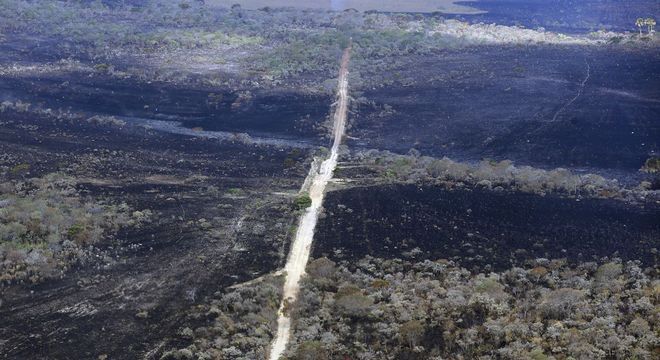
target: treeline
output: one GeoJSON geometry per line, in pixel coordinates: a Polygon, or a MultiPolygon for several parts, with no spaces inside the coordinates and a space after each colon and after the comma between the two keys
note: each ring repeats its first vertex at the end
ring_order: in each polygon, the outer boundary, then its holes
{"type": "Polygon", "coordinates": [[[450,188],[475,187],[498,191],[518,191],[543,195],[552,193],[575,197],[587,197],[610,198],[629,201],[654,201],[660,198],[660,192],[654,189],[651,181],[642,181],[637,187],[627,188],[617,181],[595,174],[579,174],[567,169],[561,168],[550,170],[541,169],[528,166],[517,166],[510,160],[495,161],[486,159],[479,162],[470,163],[454,161],[446,157],[436,158],[421,155],[414,149],[407,155],[400,155],[385,151],[372,150],[354,154],[349,161],[354,164],[362,165],[375,172],[382,181],[391,182],[432,183],[450,188]]]}

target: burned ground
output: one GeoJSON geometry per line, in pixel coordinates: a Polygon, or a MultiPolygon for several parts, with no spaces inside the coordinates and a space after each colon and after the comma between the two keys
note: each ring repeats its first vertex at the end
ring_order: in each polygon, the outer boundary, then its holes
{"type": "Polygon", "coordinates": [[[479,161],[483,158],[508,159],[541,167],[584,167],[588,168],[638,170],[652,153],[657,153],[660,133],[656,119],[660,113],[660,101],[657,87],[649,74],[657,69],[660,60],[655,52],[609,48],[541,46],[519,47],[496,47],[482,46],[458,51],[446,50],[427,56],[406,56],[389,63],[361,69],[360,77],[367,79],[360,95],[364,100],[352,118],[351,145],[405,152],[414,148],[427,155],[479,161]],[[573,101],[587,75],[587,69],[589,77],[579,97],[573,101]]]}
{"type": "Polygon", "coordinates": [[[329,96],[303,95],[288,91],[264,91],[258,92],[222,91],[184,87],[168,84],[153,84],[127,79],[119,79],[102,74],[57,74],[52,76],[3,78],[0,83],[0,90],[10,94],[15,99],[40,105],[47,108],[62,109],[72,108],[76,110],[115,116],[160,120],[175,120],[181,122],[183,126],[213,131],[221,131],[254,135],[305,140],[318,140],[318,127],[327,119],[329,96]]]}
{"type": "Polygon", "coordinates": [[[501,270],[523,265],[538,258],[564,258],[577,263],[597,260],[603,257],[619,257],[625,260],[641,260],[647,267],[656,264],[660,229],[656,220],[660,212],[657,205],[651,204],[645,207],[630,206],[620,202],[596,199],[564,199],[553,196],[486,191],[474,189],[452,190],[414,185],[386,185],[353,188],[330,192],[325,203],[325,217],[320,221],[314,251],[314,257],[326,256],[336,260],[358,259],[368,255],[387,258],[407,257],[418,260],[444,258],[452,260],[469,269],[480,271],[501,270]]]}
{"type": "Polygon", "coordinates": [[[3,290],[2,317],[3,357],[65,358],[73,354],[94,357],[106,353],[128,359],[145,353],[178,331],[188,309],[203,298],[229,286],[276,270],[282,263],[295,218],[292,203],[305,175],[309,157],[306,151],[223,142],[212,139],[171,135],[129,125],[119,128],[85,123],[84,118],[63,123],[51,117],[26,113],[5,112],[1,115],[3,127],[0,143],[7,165],[28,164],[28,168],[12,177],[36,177],[56,171],[75,176],[81,193],[110,202],[126,202],[134,209],[150,209],[154,214],[151,222],[139,229],[127,229],[96,245],[92,256],[60,279],[53,279],[41,285],[14,285],[3,290]]]}

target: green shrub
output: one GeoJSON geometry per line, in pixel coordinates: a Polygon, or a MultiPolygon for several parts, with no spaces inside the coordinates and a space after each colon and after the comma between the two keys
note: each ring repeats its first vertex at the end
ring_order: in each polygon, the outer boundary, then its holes
{"type": "Polygon", "coordinates": [[[94,65],[94,69],[99,72],[106,72],[110,69],[110,65],[106,63],[102,63],[94,65]]]}
{"type": "Polygon", "coordinates": [[[347,316],[352,317],[358,318],[367,316],[370,310],[373,305],[373,301],[370,297],[366,296],[359,292],[357,293],[353,293],[341,296],[336,296],[335,305],[338,311],[342,314],[347,316]]]}
{"type": "Polygon", "coordinates": [[[17,175],[19,174],[28,172],[30,169],[30,165],[26,163],[21,163],[23,164],[18,164],[14,166],[11,168],[11,172],[13,175],[17,175]]]}
{"type": "Polygon", "coordinates": [[[294,158],[290,157],[287,157],[284,161],[284,167],[287,168],[292,168],[296,166],[297,162],[294,158]]]}
{"type": "Polygon", "coordinates": [[[382,289],[387,288],[390,286],[390,282],[386,280],[382,279],[376,279],[372,281],[371,286],[372,287],[375,289],[382,289]]]}
{"type": "Polygon", "coordinates": [[[92,236],[90,232],[83,224],[74,224],[67,230],[67,234],[68,238],[76,243],[76,244],[84,246],[97,239],[92,239],[92,236]]]}
{"type": "Polygon", "coordinates": [[[299,210],[303,210],[306,209],[311,206],[312,202],[312,200],[309,194],[305,193],[301,194],[296,198],[295,203],[295,208],[299,210]]]}
{"type": "Polygon", "coordinates": [[[67,231],[67,235],[70,237],[75,237],[85,231],[85,229],[84,225],[78,224],[73,224],[67,231]]]}
{"type": "Polygon", "coordinates": [[[243,190],[239,188],[230,188],[227,190],[227,194],[231,196],[238,196],[242,194],[243,192],[243,190]]]}
{"type": "Polygon", "coordinates": [[[321,257],[310,262],[307,266],[307,273],[311,276],[317,278],[331,278],[335,275],[336,269],[336,263],[332,261],[325,257],[321,257]]]}
{"type": "Polygon", "coordinates": [[[648,173],[654,174],[659,172],[660,170],[660,157],[651,157],[645,161],[645,163],[641,170],[648,173]]]}

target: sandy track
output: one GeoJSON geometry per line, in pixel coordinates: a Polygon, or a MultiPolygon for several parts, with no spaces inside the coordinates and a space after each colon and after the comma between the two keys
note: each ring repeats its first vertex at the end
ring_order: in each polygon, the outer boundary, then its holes
{"type": "Polygon", "coordinates": [[[299,283],[308,261],[315,228],[323,201],[325,188],[332,177],[337,164],[339,147],[345,131],[348,103],[348,65],[350,58],[351,45],[345,50],[342,58],[338,88],[338,104],[334,115],[333,134],[333,143],[330,155],[320,166],[318,173],[314,172],[309,174],[312,178],[309,193],[312,202],[310,206],[301,217],[296,235],[290,251],[289,257],[284,269],[286,273],[286,278],[283,290],[283,299],[278,314],[278,326],[276,335],[273,341],[269,359],[278,360],[286,348],[290,337],[291,319],[285,308],[295,302],[300,288],[299,283]]]}

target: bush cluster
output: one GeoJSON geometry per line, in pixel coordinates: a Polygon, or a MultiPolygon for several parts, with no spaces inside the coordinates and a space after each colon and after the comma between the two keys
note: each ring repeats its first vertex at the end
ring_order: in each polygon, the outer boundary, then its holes
{"type": "Polygon", "coordinates": [[[295,198],[295,208],[298,210],[304,210],[308,208],[312,204],[312,200],[308,193],[304,193],[295,198]]]}
{"type": "Polygon", "coordinates": [[[515,267],[503,272],[474,274],[446,260],[416,262],[397,259],[390,260],[368,257],[356,262],[335,264],[324,258],[312,261],[309,266],[309,278],[305,279],[295,314],[295,331],[289,357],[297,359],[312,353],[319,358],[384,359],[490,359],[652,359],[658,342],[658,307],[660,299],[660,282],[646,274],[637,262],[622,263],[617,259],[571,265],[562,260],[538,259],[527,268],[515,267]]]}
{"type": "Polygon", "coordinates": [[[272,277],[268,276],[253,283],[240,285],[215,294],[213,299],[209,304],[197,307],[194,317],[199,318],[210,319],[209,323],[193,329],[185,328],[179,333],[188,334],[182,337],[191,344],[186,347],[174,349],[164,352],[161,356],[161,360],[184,359],[200,359],[204,360],[219,359],[233,359],[240,360],[265,359],[277,325],[277,313],[280,303],[283,281],[281,277],[272,277]]]}
{"type": "Polygon", "coordinates": [[[470,186],[496,190],[513,190],[544,195],[550,193],[555,193],[572,196],[611,198],[627,200],[650,200],[660,198],[660,192],[646,189],[642,186],[632,189],[627,189],[616,180],[607,179],[597,174],[577,174],[567,169],[561,168],[547,170],[526,166],[515,166],[511,160],[498,161],[484,160],[477,163],[458,162],[445,157],[441,159],[431,157],[421,156],[415,150],[408,155],[399,155],[386,151],[372,150],[355,155],[354,160],[375,170],[385,181],[422,182],[433,182],[450,187],[470,186]]]}
{"type": "Polygon", "coordinates": [[[144,215],[136,220],[126,204],[110,205],[91,199],[83,199],[76,189],[75,179],[58,173],[53,173],[40,178],[35,178],[23,181],[7,181],[0,186],[0,284],[22,282],[36,283],[48,278],[62,275],[64,271],[85,259],[89,254],[91,247],[102,239],[115,233],[123,226],[132,225],[148,220],[144,215]]]}

